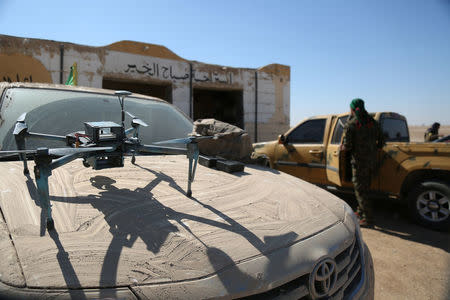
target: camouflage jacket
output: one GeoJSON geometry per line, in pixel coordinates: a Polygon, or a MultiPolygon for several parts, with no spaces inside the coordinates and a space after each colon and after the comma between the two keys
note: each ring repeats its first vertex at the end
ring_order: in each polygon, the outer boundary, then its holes
{"type": "Polygon", "coordinates": [[[363,162],[369,163],[371,162],[375,163],[377,156],[377,149],[382,148],[385,142],[383,134],[379,123],[370,116],[369,117],[369,125],[361,126],[355,117],[350,117],[344,129],[344,140],[343,142],[345,149],[351,153],[351,163],[356,164],[363,162]]]}
{"type": "Polygon", "coordinates": [[[424,141],[426,142],[430,142],[435,140],[439,138],[438,132],[437,131],[432,129],[433,128],[428,128],[424,135],[424,141]]]}

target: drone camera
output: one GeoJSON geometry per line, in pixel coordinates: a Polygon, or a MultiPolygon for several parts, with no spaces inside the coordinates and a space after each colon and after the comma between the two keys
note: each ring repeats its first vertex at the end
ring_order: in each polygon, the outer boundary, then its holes
{"type": "Polygon", "coordinates": [[[123,127],[113,122],[107,122],[89,122],[85,123],[85,131],[86,135],[90,138],[92,142],[96,143],[120,141],[123,133],[123,127]]]}
{"type": "Polygon", "coordinates": [[[123,167],[124,165],[124,159],[122,153],[108,153],[108,155],[105,155],[95,156],[87,158],[83,161],[83,165],[86,167],[91,167],[95,170],[107,169],[110,168],[123,167]]]}

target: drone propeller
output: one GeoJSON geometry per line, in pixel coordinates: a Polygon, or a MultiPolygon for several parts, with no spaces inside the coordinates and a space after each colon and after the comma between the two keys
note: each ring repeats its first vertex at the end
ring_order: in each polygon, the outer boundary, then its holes
{"type": "Polygon", "coordinates": [[[22,113],[16,121],[16,124],[13,133],[16,136],[21,135],[25,130],[25,134],[28,128],[27,123],[26,125],[25,120],[27,113],[22,113]]]}
{"type": "Polygon", "coordinates": [[[149,125],[147,124],[143,121],[127,111],[126,112],[132,119],[132,125],[138,125],[146,127],[149,125]]]}
{"type": "Polygon", "coordinates": [[[19,122],[25,122],[25,120],[27,113],[23,113],[23,115],[22,113],[16,121],[19,122]]]}
{"type": "Polygon", "coordinates": [[[21,122],[17,122],[14,129],[13,134],[14,135],[16,136],[22,133],[23,131],[28,129],[28,127],[25,123],[21,122]]]}
{"type": "Polygon", "coordinates": [[[163,141],[161,141],[153,143],[154,144],[186,144],[195,143],[199,141],[199,140],[208,139],[217,139],[217,137],[215,136],[191,136],[184,138],[174,139],[163,141]]]}

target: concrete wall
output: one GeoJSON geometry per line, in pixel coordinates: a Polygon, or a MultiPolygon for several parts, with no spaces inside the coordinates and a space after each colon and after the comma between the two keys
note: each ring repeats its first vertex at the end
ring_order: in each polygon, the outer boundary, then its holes
{"type": "Polygon", "coordinates": [[[126,41],[119,42],[103,47],[91,47],[67,43],[44,40],[22,38],[0,35],[0,81],[26,81],[60,83],[61,75],[61,54],[63,50],[62,83],[67,79],[72,64],[76,61],[78,69],[78,85],[101,88],[103,78],[118,80],[157,84],[172,84],[172,102],[189,116],[191,111],[190,105],[191,83],[193,88],[228,90],[239,90],[243,92],[244,128],[254,140],[255,132],[255,101],[257,97],[257,140],[262,141],[274,139],[289,128],[290,100],[290,67],[274,64],[257,69],[235,68],[185,60],[163,46],[126,41]]]}

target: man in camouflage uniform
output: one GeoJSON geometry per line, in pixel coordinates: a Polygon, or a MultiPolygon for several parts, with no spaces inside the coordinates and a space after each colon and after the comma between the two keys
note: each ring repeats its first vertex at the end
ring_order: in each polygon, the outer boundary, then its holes
{"type": "Polygon", "coordinates": [[[344,128],[344,140],[341,146],[341,150],[350,152],[352,171],[352,180],[354,187],[355,193],[358,203],[357,213],[360,219],[360,226],[369,227],[373,226],[373,204],[368,195],[372,178],[377,166],[377,155],[378,149],[382,148],[384,144],[384,138],[380,127],[377,121],[372,118],[367,112],[364,107],[364,101],[361,99],[353,99],[350,105],[351,113],[349,119],[344,128]]]}
{"type": "Polygon", "coordinates": [[[435,122],[435,123],[432,124],[432,127],[428,128],[424,135],[424,141],[426,142],[430,142],[435,140],[439,138],[440,137],[439,133],[440,123],[435,122]]]}

